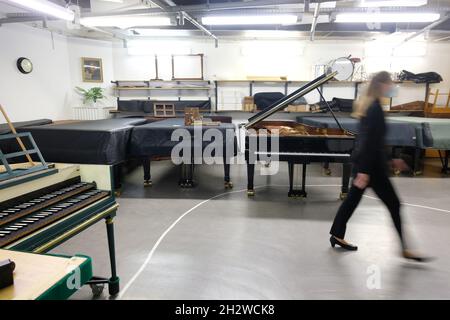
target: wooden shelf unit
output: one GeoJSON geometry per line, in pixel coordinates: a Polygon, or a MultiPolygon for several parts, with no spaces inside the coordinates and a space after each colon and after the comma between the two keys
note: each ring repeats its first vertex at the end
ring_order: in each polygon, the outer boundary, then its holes
{"type": "MultiPolygon", "coordinates": [[[[287,95],[288,94],[289,86],[290,84],[301,83],[306,83],[311,80],[261,80],[239,79],[235,80],[227,79],[220,80],[214,80],[215,110],[217,112],[230,112],[243,111],[240,109],[233,110],[221,109],[217,108],[220,106],[218,99],[218,91],[220,84],[233,83],[248,83],[248,88],[249,96],[253,96],[254,86],[256,84],[265,84],[269,85],[272,83],[280,84],[284,84],[284,94],[287,95]]],[[[342,85],[348,85],[353,86],[354,90],[354,98],[356,99],[358,95],[359,91],[359,86],[368,81],[330,81],[325,84],[325,86],[342,85]]],[[[413,81],[393,81],[397,84],[418,85],[425,85],[425,91],[424,98],[426,102],[426,98],[427,100],[430,84],[431,83],[417,83],[413,81]]],[[[390,98],[390,106],[392,107],[393,98],[390,98]]],[[[323,85],[319,88],[323,93],[323,85]]]]}
{"type": "Polygon", "coordinates": [[[146,98],[150,101],[154,96],[161,97],[161,93],[168,94],[168,100],[176,100],[181,101],[182,97],[187,97],[191,96],[196,99],[199,96],[191,94],[194,92],[204,92],[204,96],[211,102],[211,97],[210,92],[212,88],[210,85],[210,81],[206,80],[172,80],[168,81],[156,79],[149,80],[121,80],[111,81],[111,83],[115,84],[114,90],[118,103],[121,98],[146,98]],[[124,95],[123,92],[133,92],[137,94],[133,95],[124,95]]]}

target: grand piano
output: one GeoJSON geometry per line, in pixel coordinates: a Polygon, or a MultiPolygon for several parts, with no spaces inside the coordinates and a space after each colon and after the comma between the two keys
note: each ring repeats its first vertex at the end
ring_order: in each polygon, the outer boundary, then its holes
{"type": "Polygon", "coordinates": [[[285,108],[290,103],[316,89],[324,101],[323,95],[319,88],[325,83],[334,78],[337,72],[324,74],[306,84],[292,93],[274,103],[264,110],[251,117],[245,125],[245,157],[247,165],[248,186],[247,191],[248,196],[254,196],[254,174],[256,162],[261,161],[268,163],[272,161],[284,161],[288,163],[289,175],[289,197],[307,197],[305,188],[306,172],[307,165],[311,163],[334,162],[342,164],[343,170],[340,198],[344,199],[348,192],[351,169],[350,158],[354,143],[355,135],[342,127],[331,109],[329,109],[338,125],[338,128],[321,128],[286,120],[264,120],[271,115],[285,108]],[[302,174],[301,189],[294,189],[294,174],[298,165],[302,165],[302,174]]]}

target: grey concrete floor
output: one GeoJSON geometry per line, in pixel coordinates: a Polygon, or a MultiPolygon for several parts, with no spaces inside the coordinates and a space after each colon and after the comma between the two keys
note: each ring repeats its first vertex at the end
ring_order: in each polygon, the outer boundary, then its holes
{"type": "MultiPolygon", "coordinates": [[[[180,189],[177,185],[178,169],[166,161],[153,164],[153,187],[143,188],[140,167],[127,175],[122,196],[118,200],[120,206],[115,225],[118,268],[123,292],[121,299],[417,299],[450,299],[450,293],[450,215],[450,178],[441,176],[437,162],[428,163],[423,177],[394,177],[393,181],[404,203],[402,210],[407,235],[420,251],[437,258],[434,262],[422,265],[404,261],[399,255],[399,242],[388,213],[379,200],[372,198],[374,193],[368,192],[349,223],[347,238],[359,246],[358,252],[346,252],[330,248],[328,232],[333,218],[341,202],[338,198],[340,168],[332,165],[333,176],[323,176],[318,165],[308,166],[308,199],[287,198],[287,164],[281,164],[281,172],[274,176],[256,176],[255,183],[258,187],[255,198],[247,198],[245,165],[232,166],[233,189],[230,193],[222,187],[222,166],[200,166],[195,170],[199,185],[193,189],[180,189]],[[155,249],[155,244],[164,233],[164,236],[155,249]],[[171,225],[184,214],[182,219],[171,225]]],[[[109,267],[105,226],[99,223],[56,249],[55,252],[67,254],[83,253],[92,257],[95,275],[109,275],[109,267]]],[[[84,287],[74,295],[72,299],[93,299],[89,287],[84,287]]],[[[105,293],[99,298],[108,299],[105,293]]]]}

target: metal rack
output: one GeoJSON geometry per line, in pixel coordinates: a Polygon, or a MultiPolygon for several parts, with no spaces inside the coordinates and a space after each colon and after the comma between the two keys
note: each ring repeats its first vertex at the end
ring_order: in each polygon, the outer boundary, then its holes
{"type": "Polygon", "coordinates": [[[0,142],[6,140],[13,139],[17,140],[23,138],[27,138],[32,146],[32,149],[23,149],[25,150],[9,153],[4,153],[0,148],[0,160],[6,172],[0,172],[0,182],[14,178],[26,175],[40,171],[49,169],[49,165],[45,161],[30,132],[24,132],[22,133],[15,133],[0,135],[0,142]],[[39,162],[35,163],[30,167],[16,167],[8,162],[8,159],[18,158],[20,157],[32,155],[32,154],[36,154],[39,159],[39,162]]]}
{"type": "Polygon", "coordinates": [[[154,97],[162,97],[175,98],[179,101],[181,101],[183,97],[198,97],[199,93],[203,93],[206,98],[211,102],[210,92],[211,88],[209,80],[174,80],[170,81],[160,80],[118,80],[110,82],[115,84],[114,90],[118,103],[121,98],[145,98],[150,100],[154,97]],[[126,91],[129,94],[125,94],[126,91]]]}

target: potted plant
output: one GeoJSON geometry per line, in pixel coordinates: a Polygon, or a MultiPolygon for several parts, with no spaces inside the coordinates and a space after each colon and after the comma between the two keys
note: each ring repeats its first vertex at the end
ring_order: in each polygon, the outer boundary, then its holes
{"type": "Polygon", "coordinates": [[[87,90],[80,87],[76,87],[77,92],[83,96],[83,102],[85,105],[89,103],[90,104],[94,107],[98,106],[97,105],[97,101],[106,97],[103,94],[103,88],[99,87],[93,87],[87,90]]]}

